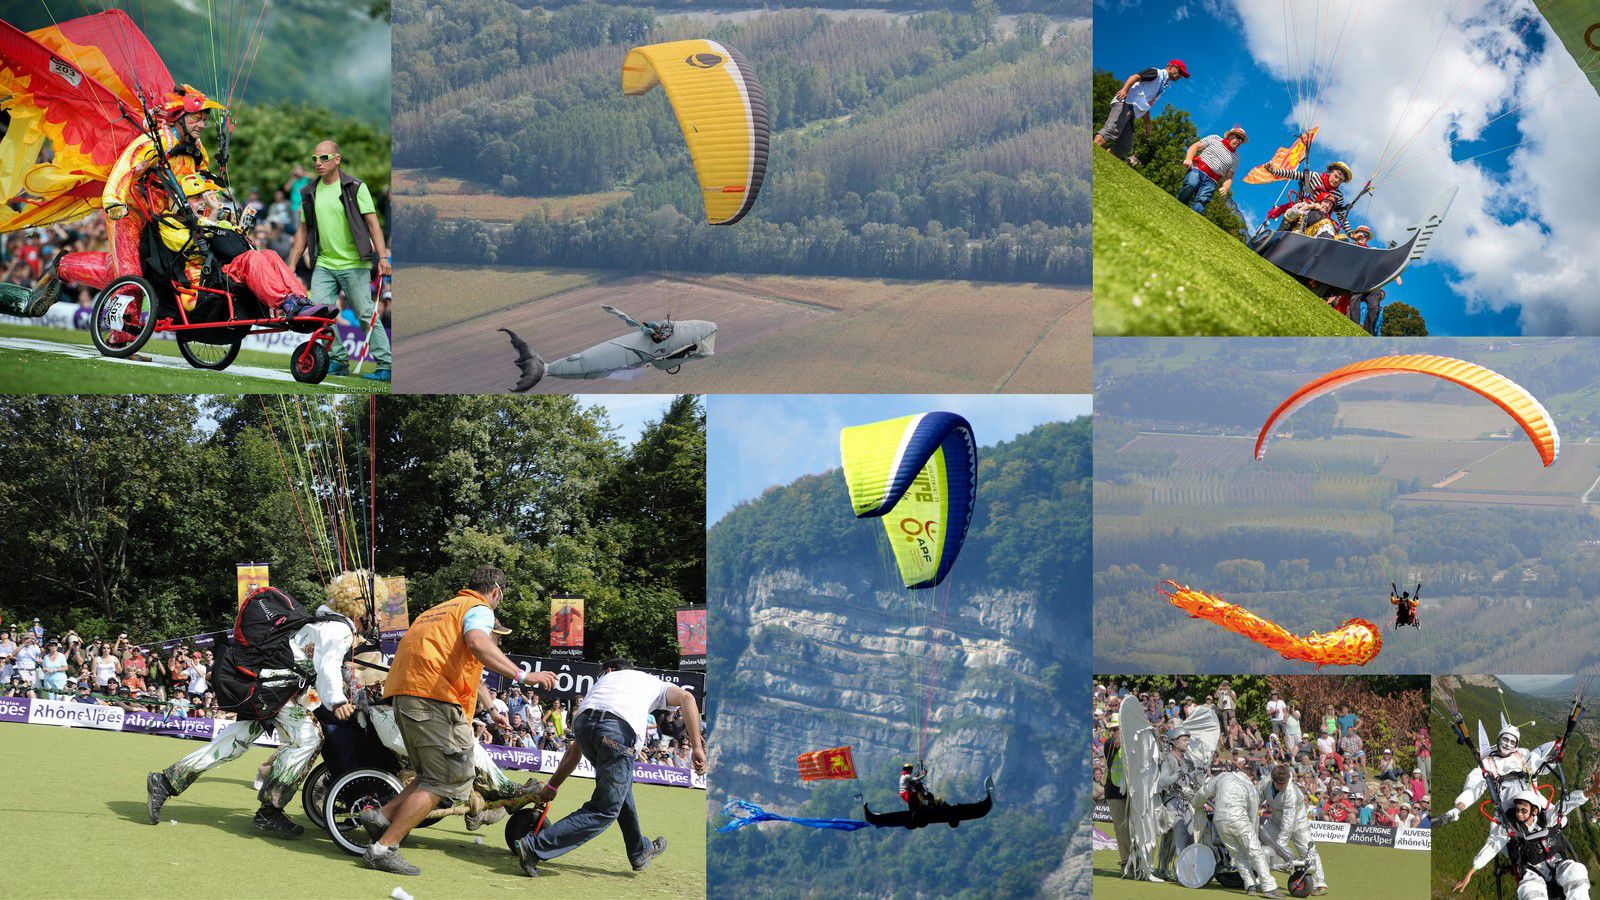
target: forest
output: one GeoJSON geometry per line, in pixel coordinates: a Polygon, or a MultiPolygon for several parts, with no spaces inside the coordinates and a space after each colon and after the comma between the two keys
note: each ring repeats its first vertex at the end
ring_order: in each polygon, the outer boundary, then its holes
{"type": "Polygon", "coordinates": [[[588,599],[587,642],[590,656],[630,655],[642,666],[677,668],[674,608],[704,599],[704,410],[697,398],[680,396],[631,446],[622,443],[604,410],[562,395],[514,402],[484,396],[384,397],[372,411],[365,401],[284,410],[278,398],[151,396],[132,406],[112,396],[12,397],[0,401],[0,441],[20,464],[0,479],[0,577],[7,586],[0,615],[5,624],[39,615],[49,635],[73,628],[87,637],[127,632],[135,643],[224,629],[235,617],[237,563],[267,562],[273,584],[309,604],[321,594],[320,540],[303,515],[293,428],[298,413],[326,424],[309,428],[307,445],[342,479],[359,522],[341,540],[375,554],[379,574],[405,576],[412,615],[450,597],[474,567],[489,562],[505,568],[511,582],[498,616],[515,630],[504,642],[508,652],[543,656],[549,644],[548,596],[572,592],[588,599]],[[374,510],[375,538],[367,539],[365,519],[374,510]]]}
{"type": "Polygon", "coordinates": [[[1088,281],[1090,198],[1088,156],[1087,28],[1027,12],[1006,30],[992,1],[980,0],[968,12],[841,18],[812,10],[775,11],[720,25],[593,3],[524,10],[504,0],[481,4],[451,1],[396,13],[395,164],[425,172],[397,210],[397,227],[422,261],[564,266],[630,271],[674,270],[1041,282],[1078,285],[1088,281]],[[751,216],[732,228],[708,228],[679,126],[661,93],[625,98],[617,87],[620,60],[631,45],[705,35],[740,50],[757,70],[772,117],[773,137],[765,184],[751,216]],[[626,198],[582,219],[541,208],[510,227],[440,217],[427,202],[429,176],[460,177],[506,196],[555,197],[623,191],[626,198]]]}
{"type": "MultiPolygon", "coordinates": [[[[764,896],[854,895],[1032,896],[1063,859],[1069,824],[1086,815],[1086,784],[1072,792],[1082,800],[1073,807],[1031,808],[1017,775],[999,782],[994,812],[957,830],[818,832],[792,826],[769,826],[710,836],[707,861],[713,889],[744,890],[758,883],[764,896]]],[[[1032,592],[1039,623],[1081,623],[1089,599],[1080,589],[1089,576],[1090,420],[1083,418],[1039,427],[1008,442],[979,449],[978,508],[960,562],[960,590],[968,595],[992,588],[1032,592]]],[[[874,531],[851,518],[843,478],[835,471],[770,489],[758,499],[739,505],[711,528],[707,539],[713,603],[746,603],[745,585],[765,572],[839,562],[875,571],[880,566],[874,531]]],[[[1076,724],[1074,686],[1088,677],[1087,634],[1048,632],[1031,638],[1060,650],[1044,671],[1052,692],[1008,740],[1008,752],[1048,771],[1077,772],[1086,753],[1087,736],[1076,724]]],[[[717,716],[730,715],[731,704],[763,702],[753,690],[739,688],[731,674],[745,649],[746,634],[722,616],[713,617],[710,666],[719,689],[712,697],[712,739],[721,767],[748,767],[751,762],[716,733],[717,716]]],[[[896,774],[889,768],[861,772],[861,782],[820,785],[792,815],[837,815],[859,806],[849,796],[860,790],[881,790],[896,774]]],[[[833,714],[819,710],[814,728],[817,748],[847,740],[833,714]]],[[[982,717],[957,729],[986,727],[982,717]]]]}

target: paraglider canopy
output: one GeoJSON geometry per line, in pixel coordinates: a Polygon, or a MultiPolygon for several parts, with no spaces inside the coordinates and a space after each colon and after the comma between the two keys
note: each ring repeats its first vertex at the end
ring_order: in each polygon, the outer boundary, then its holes
{"type": "Polygon", "coordinates": [[[745,216],[753,206],[765,176],[770,135],[769,116],[762,89],[745,59],[735,50],[712,40],[696,39],[642,46],[629,50],[622,67],[622,90],[627,96],[646,94],[658,84],[663,87],[683,132],[700,186],[708,224],[731,225],[745,216]]]}

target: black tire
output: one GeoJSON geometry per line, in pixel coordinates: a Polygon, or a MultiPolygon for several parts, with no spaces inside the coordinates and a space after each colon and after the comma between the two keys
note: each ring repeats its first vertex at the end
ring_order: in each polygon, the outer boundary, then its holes
{"type": "Polygon", "coordinates": [[[303,810],[307,817],[319,828],[326,828],[324,814],[324,804],[332,779],[331,771],[325,762],[319,762],[307,776],[303,784],[301,796],[303,810]]]}
{"type": "Polygon", "coordinates": [[[338,846],[350,855],[361,855],[371,842],[357,817],[362,810],[371,806],[382,806],[401,792],[402,787],[395,775],[375,769],[357,769],[337,779],[329,788],[323,803],[323,827],[338,846]]]}
{"type": "Polygon", "coordinates": [[[515,812],[506,820],[504,836],[508,850],[515,854],[515,843],[529,833],[537,834],[547,823],[547,806],[537,804],[533,804],[515,812]]]}
{"type": "Polygon", "coordinates": [[[289,368],[293,377],[297,382],[309,384],[319,384],[326,378],[330,363],[328,351],[322,344],[313,340],[301,343],[291,355],[289,368]]]}
{"type": "Polygon", "coordinates": [[[186,338],[179,336],[178,341],[180,352],[188,363],[195,368],[214,370],[224,370],[237,358],[242,343],[238,339],[227,343],[214,343],[186,338]]]}
{"type": "Polygon", "coordinates": [[[127,276],[114,281],[96,297],[92,308],[91,337],[95,347],[103,355],[115,358],[128,358],[138,352],[154,333],[157,315],[157,302],[153,287],[149,282],[137,276],[127,276]],[[133,330],[127,329],[128,324],[134,326],[133,330]]]}

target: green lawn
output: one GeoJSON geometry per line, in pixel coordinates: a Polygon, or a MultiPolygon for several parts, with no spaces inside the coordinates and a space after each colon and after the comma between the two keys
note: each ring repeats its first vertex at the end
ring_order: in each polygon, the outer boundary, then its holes
{"type": "MultiPolygon", "coordinates": [[[[176,341],[151,339],[140,352],[155,359],[151,362],[113,360],[101,356],[94,350],[88,332],[0,323],[0,341],[14,339],[39,344],[30,347],[0,346],[0,393],[327,393],[389,393],[389,384],[355,377],[330,377],[318,385],[301,384],[289,377],[289,354],[242,350],[234,363],[223,372],[193,369],[181,358],[176,341]]],[[[369,360],[362,365],[363,374],[373,371],[376,365],[369,360]]]]}
{"type": "MultiPolygon", "coordinates": [[[[1430,873],[1430,856],[1428,852],[1325,843],[1317,845],[1328,883],[1328,898],[1367,898],[1371,897],[1422,898],[1428,896],[1430,873]]],[[[1175,883],[1149,883],[1124,880],[1119,876],[1116,850],[1102,850],[1093,852],[1093,897],[1097,900],[1181,900],[1198,894],[1175,883]]],[[[1224,888],[1213,881],[1200,891],[1199,895],[1212,897],[1243,896],[1243,892],[1224,888]]],[[[1287,893],[1287,875],[1276,871],[1279,890],[1287,893]]],[[[1109,832],[1109,823],[1101,824],[1109,832]]]]}
{"type": "Polygon", "coordinates": [[[1235,239],[1194,213],[1105,151],[1093,152],[1094,331],[1098,335],[1364,335],[1365,331],[1235,239]]]}
{"type": "MultiPolygon", "coordinates": [[[[259,748],[207,774],[165,807],[161,826],[148,825],[144,785],[146,773],[162,768],[200,745],[195,741],[83,729],[0,724],[0,782],[7,786],[0,823],[9,860],[56,861],[52,864],[10,866],[4,878],[5,896],[106,898],[387,897],[397,885],[417,898],[557,895],[593,898],[629,896],[704,897],[705,887],[705,793],[653,785],[634,788],[641,821],[648,836],[665,835],[669,849],[644,872],[632,873],[616,828],[544,867],[537,882],[527,878],[504,843],[503,826],[495,823],[473,834],[456,818],[414,833],[403,846],[404,854],[423,874],[408,878],[367,870],[312,827],[296,799],[287,812],[308,831],[299,839],[282,841],[260,834],[249,823],[257,804],[250,782],[268,751],[259,748]]],[[[592,781],[576,777],[567,783],[553,813],[566,814],[586,800],[592,781]]]]}

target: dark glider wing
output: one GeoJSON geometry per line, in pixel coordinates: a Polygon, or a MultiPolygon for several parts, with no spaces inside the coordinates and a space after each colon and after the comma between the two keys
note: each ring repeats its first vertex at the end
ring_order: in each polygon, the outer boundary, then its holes
{"type": "Polygon", "coordinates": [[[506,333],[518,355],[515,361],[522,375],[511,390],[515,392],[524,392],[529,390],[541,380],[545,372],[544,360],[531,350],[530,346],[511,330],[504,328],[497,329],[506,333]]]}
{"type": "Polygon", "coordinates": [[[1420,224],[1408,229],[1413,234],[1405,243],[1392,248],[1363,247],[1348,241],[1312,237],[1292,231],[1264,231],[1251,238],[1249,247],[1280,269],[1317,283],[1316,292],[1323,296],[1335,294],[1362,294],[1378,289],[1398,277],[1408,264],[1421,258],[1454,199],[1457,189],[1453,188],[1442,196],[1436,211],[1428,215],[1420,224]]]}
{"type": "Polygon", "coordinates": [[[874,813],[868,804],[862,804],[866,821],[878,828],[899,827],[914,829],[933,824],[947,824],[954,829],[960,822],[981,818],[988,814],[992,806],[993,781],[989,778],[986,782],[986,795],[981,801],[965,804],[952,804],[886,813],[874,813]]]}

